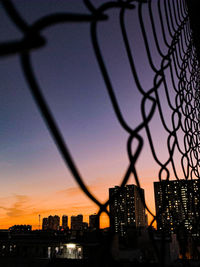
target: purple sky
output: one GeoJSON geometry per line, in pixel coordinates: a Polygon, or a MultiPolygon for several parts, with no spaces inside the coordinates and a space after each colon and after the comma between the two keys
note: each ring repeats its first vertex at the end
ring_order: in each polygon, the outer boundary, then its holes
{"type": "MultiPolygon", "coordinates": [[[[108,187],[118,185],[128,166],[128,158],[126,150],[126,143],[128,135],[122,128],[116,118],[92,48],[89,23],[72,23],[57,25],[44,30],[42,34],[47,40],[46,46],[33,52],[32,57],[33,67],[40,85],[56,119],[72,155],[84,179],[98,197],[105,201],[108,196],[108,187]]],[[[78,196],[71,199],[69,191],[64,198],[58,200],[56,194],[76,187],[73,177],[65,166],[61,157],[34,102],[22,72],[18,56],[9,56],[1,59],[0,70],[1,75],[0,92],[0,163],[1,175],[0,201],[2,221],[0,221],[0,228],[4,228],[9,221],[19,220],[19,216],[23,217],[26,223],[37,224],[37,213],[46,216],[51,213],[58,213],[70,212],[66,206],[70,203],[72,209],[71,213],[77,213],[76,205],[78,196]],[[35,212],[31,219],[31,206],[35,212]],[[40,209],[38,208],[42,203],[47,203],[40,209]]],[[[134,127],[140,123],[141,119],[140,105],[141,97],[134,82],[124,48],[118,20],[119,10],[118,9],[106,13],[110,16],[108,21],[99,23],[98,33],[99,41],[114,89],[125,119],[130,126],[134,127]]],[[[28,23],[32,23],[41,17],[51,13],[66,12],[89,13],[82,1],[66,0],[31,0],[15,0],[14,2],[19,12],[28,23]]],[[[144,89],[150,89],[153,85],[153,73],[149,67],[139,26],[137,14],[134,10],[127,11],[126,20],[127,29],[140,81],[144,89]]],[[[158,168],[154,163],[146,140],[145,131],[141,131],[145,141],[145,145],[137,164],[141,184],[145,189],[147,201],[153,210],[153,181],[157,180],[158,168]]],[[[5,14],[1,5],[0,14],[1,19],[0,28],[0,41],[20,39],[22,35],[5,14]]],[[[150,125],[161,159],[166,157],[166,148],[165,133],[162,129],[157,111],[150,125]]],[[[160,62],[155,52],[154,62],[159,66],[160,62]]],[[[94,0],[96,6],[106,1],[94,0]]],[[[148,30],[149,17],[147,17],[145,22],[148,30]]],[[[79,200],[87,204],[86,198],[79,200]]],[[[96,210],[94,204],[90,211],[96,210]]]]}

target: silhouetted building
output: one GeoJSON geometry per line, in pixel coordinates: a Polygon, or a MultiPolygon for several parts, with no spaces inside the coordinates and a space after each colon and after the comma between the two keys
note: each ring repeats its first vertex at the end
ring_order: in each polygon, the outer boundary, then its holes
{"type": "Polygon", "coordinates": [[[175,180],[167,181],[166,180],[159,182],[154,182],[154,188],[156,209],[157,221],[157,229],[161,231],[165,231],[167,233],[176,233],[184,237],[185,233],[190,234],[194,236],[199,236],[200,198],[200,184],[199,180],[175,180]]]}
{"type": "Polygon", "coordinates": [[[67,215],[63,215],[62,218],[62,227],[64,230],[68,229],[68,216],[67,215]]]}
{"type": "Polygon", "coordinates": [[[145,227],[146,225],[145,209],[143,204],[142,199],[144,200],[144,189],[140,188],[135,185],[127,185],[122,188],[118,186],[109,189],[110,212],[110,224],[112,231],[119,234],[121,237],[125,237],[129,228],[136,228],[145,227]]]}
{"type": "Polygon", "coordinates": [[[48,229],[49,229],[53,230],[54,228],[54,216],[50,215],[49,217],[48,215],[48,229]]]}
{"type": "Polygon", "coordinates": [[[48,218],[43,218],[42,226],[42,230],[48,230],[48,218]]]}
{"type": "Polygon", "coordinates": [[[50,216],[52,215],[48,216],[48,218],[43,218],[43,222],[42,227],[43,230],[59,230],[60,224],[60,217],[56,215],[54,216],[50,216]]]}
{"type": "Polygon", "coordinates": [[[89,225],[90,229],[99,229],[99,216],[98,218],[97,214],[93,214],[89,216],[89,225]]]}
{"type": "Polygon", "coordinates": [[[88,231],[88,223],[87,222],[83,222],[82,225],[82,230],[86,231],[87,229],[88,231]]]}
{"type": "Polygon", "coordinates": [[[15,225],[11,227],[10,226],[9,230],[15,232],[27,232],[32,231],[32,226],[30,225],[15,225]]]}
{"type": "Polygon", "coordinates": [[[71,230],[76,230],[76,231],[84,229],[83,228],[83,215],[80,214],[76,216],[71,216],[71,230]]]}

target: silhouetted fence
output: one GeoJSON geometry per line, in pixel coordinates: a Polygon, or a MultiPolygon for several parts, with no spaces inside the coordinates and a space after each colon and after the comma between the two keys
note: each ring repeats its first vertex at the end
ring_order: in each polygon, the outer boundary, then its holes
{"type": "MultiPolygon", "coordinates": [[[[199,156],[200,148],[200,140],[199,111],[200,107],[199,74],[199,65],[196,48],[193,41],[193,34],[191,30],[186,0],[176,0],[122,1],[106,1],[97,7],[88,0],[83,1],[89,12],[82,14],[71,13],[53,14],[42,17],[30,25],[25,21],[15,8],[17,1],[3,0],[2,4],[7,14],[23,34],[23,38],[19,40],[0,43],[0,56],[6,56],[12,54],[19,54],[21,67],[34,99],[49,130],[67,166],[82,190],[99,208],[99,217],[102,212],[109,214],[108,208],[109,200],[101,204],[88,189],[78,169],[69,152],[65,141],[62,136],[45,98],[42,94],[32,67],[30,55],[33,49],[45,46],[47,41],[43,36],[42,31],[55,24],[76,22],[81,23],[87,22],[90,27],[93,49],[115,113],[119,123],[129,136],[127,142],[127,151],[129,159],[129,165],[121,183],[122,188],[129,180],[131,174],[133,174],[136,184],[140,186],[136,163],[145,144],[141,131],[145,131],[152,155],[159,169],[158,176],[159,181],[168,180],[172,177],[178,179],[194,179],[199,177],[200,160],[199,156]],[[101,21],[109,21],[107,10],[118,9],[120,29],[135,87],[141,96],[140,107],[142,121],[137,125],[130,126],[124,117],[117,99],[111,80],[107,64],[103,56],[97,34],[97,29],[101,21]],[[135,62],[134,49],[130,40],[126,25],[126,14],[131,11],[133,16],[137,15],[143,40],[142,41],[146,51],[146,63],[151,71],[149,86],[143,86],[142,77],[138,74],[135,62]],[[163,145],[168,156],[164,160],[159,158],[159,152],[155,145],[150,124],[157,112],[159,116],[160,124],[165,134],[163,145]],[[131,148],[134,141],[137,145],[134,152],[131,148]],[[176,162],[178,154],[180,161],[176,162]],[[167,106],[162,103],[167,102],[167,106]],[[182,171],[180,175],[179,167],[182,171]]],[[[147,206],[143,198],[142,200],[146,209],[153,217],[151,226],[157,218],[147,206]]],[[[166,207],[163,206],[158,217],[166,207]]],[[[186,218],[188,211],[184,211],[186,218]]],[[[150,233],[153,242],[153,237],[150,233]]]]}

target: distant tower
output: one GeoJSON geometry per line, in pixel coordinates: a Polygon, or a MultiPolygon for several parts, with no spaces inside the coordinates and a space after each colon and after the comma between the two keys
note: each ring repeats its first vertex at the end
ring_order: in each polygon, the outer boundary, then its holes
{"type": "Polygon", "coordinates": [[[71,230],[82,230],[83,228],[83,216],[84,215],[80,214],[76,216],[71,216],[71,230]]]}
{"type": "Polygon", "coordinates": [[[53,223],[52,230],[59,230],[60,226],[60,217],[56,215],[53,217],[53,223]]]}
{"type": "Polygon", "coordinates": [[[43,230],[48,230],[48,218],[43,218],[42,229],[43,230]]]}
{"type": "Polygon", "coordinates": [[[62,228],[65,230],[67,230],[68,226],[68,216],[67,215],[63,215],[62,218],[62,228]]]}
{"type": "Polygon", "coordinates": [[[55,231],[59,230],[60,224],[60,217],[56,215],[54,216],[50,216],[52,215],[48,216],[48,218],[43,218],[42,230],[57,230],[55,231]]]}
{"type": "Polygon", "coordinates": [[[39,215],[39,231],[40,229],[40,219],[41,217],[39,213],[39,215]]]}
{"type": "Polygon", "coordinates": [[[94,230],[95,228],[96,230],[99,229],[99,216],[97,214],[93,214],[89,216],[89,225],[90,229],[94,230]]]}

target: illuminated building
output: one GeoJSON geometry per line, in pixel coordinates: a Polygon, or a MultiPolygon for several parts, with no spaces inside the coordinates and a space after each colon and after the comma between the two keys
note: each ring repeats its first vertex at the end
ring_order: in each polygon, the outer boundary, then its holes
{"type": "MultiPolygon", "coordinates": [[[[88,257],[90,252],[86,244],[82,245],[75,241],[72,243],[69,241],[67,236],[62,232],[57,235],[53,235],[52,239],[52,232],[47,232],[39,231],[19,231],[15,232],[5,231],[0,231],[0,262],[3,267],[10,266],[27,266],[31,267],[36,266],[71,266],[71,264],[66,264],[66,260],[64,263],[60,264],[62,261],[59,260],[59,264],[52,265],[49,261],[53,258],[56,259],[83,259],[84,257],[88,257]],[[25,258],[27,260],[25,264],[24,263],[25,258]],[[85,248],[85,252],[83,252],[85,248]]],[[[77,266],[76,264],[72,264],[73,266],[77,266]]]]}
{"type": "Polygon", "coordinates": [[[110,222],[111,229],[116,233],[119,233],[120,237],[125,237],[128,229],[133,228],[140,228],[146,226],[146,222],[145,209],[143,203],[141,199],[142,197],[144,200],[144,189],[140,188],[135,185],[127,185],[123,188],[116,186],[113,188],[109,188],[110,222]]]}
{"type": "Polygon", "coordinates": [[[68,216],[67,215],[63,215],[62,218],[62,227],[65,231],[68,227],[68,216]]]}
{"type": "Polygon", "coordinates": [[[188,233],[194,236],[199,236],[199,225],[200,203],[199,199],[200,197],[200,187],[199,180],[177,180],[165,181],[167,180],[160,182],[154,182],[155,203],[156,207],[157,225],[157,229],[164,232],[169,233],[188,233]]]}

